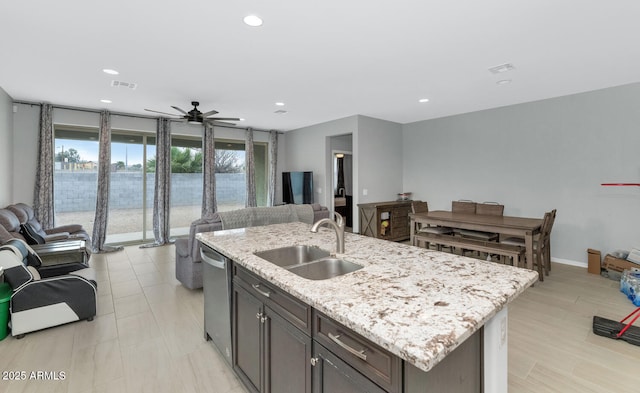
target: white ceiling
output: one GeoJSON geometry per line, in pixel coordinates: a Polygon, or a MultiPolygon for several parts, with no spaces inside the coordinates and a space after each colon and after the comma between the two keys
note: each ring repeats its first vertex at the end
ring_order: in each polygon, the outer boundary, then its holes
{"type": "Polygon", "coordinates": [[[171,104],[189,111],[191,100],[201,101],[201,111],[218,110],[220,116],[245,118],[239,125],[285,131],[356,114],[405,123],[554,97],[640,81],[640,0],[395,0],[232,0],[113,0],[98,2],[82,0],[4,0],[0,6],[0,85],[13,99],[144,114],[144,108],[172,112],[171,104]],[[263,17],[264,25],[258,28],[247,27],[241,20],[250,13],[263,17]],[[509,62],[517,68],[500,76],[490,73],[487,68],[509,62]],[[136,90],[109,87],[113,79],[138,84],[136,90]],[[101,72],[104,67],[121,71],[115,78],[101,72]],[[504,78],[513,82],[504,86],[495,83],[504,78]],[[103,97],[113,100],[112,105],[99,102],[103,97]],[[430,98],[430,103],[418,103],[419,98],[430,98]],[[287,110],[287,114],[274,114],[277,109],[287,110]],[[281,108],[274,105],[279,100],[287,105],[281,108]]]}

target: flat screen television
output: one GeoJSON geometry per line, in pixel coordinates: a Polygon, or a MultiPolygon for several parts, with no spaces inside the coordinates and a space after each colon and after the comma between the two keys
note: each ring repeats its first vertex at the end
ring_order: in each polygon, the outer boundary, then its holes
{"type": "Polygon", "coordinates": [[[283,172],[282,175],[283,203],[288,204],[309,204],[314,203],[313,188],[313,172],[308,171],[306,172],[283,172]]]}

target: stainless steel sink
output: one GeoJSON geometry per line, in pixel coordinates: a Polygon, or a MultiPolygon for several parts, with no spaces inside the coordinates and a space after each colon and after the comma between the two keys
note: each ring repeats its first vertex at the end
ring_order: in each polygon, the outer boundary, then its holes
{"type": "Polygon", "coordinates": [[[289,271],[304,278],[312,280],[323,280],[349,273],[360,269],[363,267],[354,263],[340,259],[334,258],[324,258],[317,261],[315,261],[288,268],[289,271]]]}
{"type": "Polygon", "coordinates": [[[322,249],[318,247],[302,245],[295,245],[297,246],[292,246],[268,250],[254,253],[255,255],[272,263],[278,266],[284,267],[289,266],[294,266],[318,260],[330,256],[330,252],[322,249]]]}
{"type": "Polygon", "coordinates": [[[330,256],[330,252],[314,246],[298,245],[257,252],[253,254],[276,265],[282,267],[299,276],[312,280],[323,280],[338,276],[358,270],[364,267],[357,264],[330,256]]]}

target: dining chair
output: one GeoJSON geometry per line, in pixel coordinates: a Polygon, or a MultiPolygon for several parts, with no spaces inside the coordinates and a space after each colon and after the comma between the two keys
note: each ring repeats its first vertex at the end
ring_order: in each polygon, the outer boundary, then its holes
{"type": "MultiPolygon", "coordinates": [[[[552,228],[556,217],[556,208],[551,211],[545,213],[540,233],[534,239],[533,247],[534,249],[534,264],[538,270],[540,281],[544,281],[544,275],[549,275],[549,271],[551,270],[551,264],[550,241],[552,228]]],[[[500,241],[501,243],[513,245],[524,246],[525,242],[523,238],[515,237],[509,237],[500,241]]]]}
{"type": "Polygon", "coordinates": [[[455,213],[476,214],[476,209],[477,203],[470,200],[458,200],[453,202],[452,200],[451,211],[455,213]]]}
{"type": "Polygon", "coordinates": [[[499,216],[503,216],[504,212],[504,205],[500,204],[496,202],[484,202],[476,204],[476,214],[485,215],[499,216]]]}
{"type": "MultiPolygon", "coordinates": [[[[416,245],[419,245],[420,242],[424,242],[426,248],[430,248],[430,242],[429,242],[422,238],[420,238],[420,233],[441,234],[452,234],[453,231],[452,228],[440,226],[423,225],[419,223],[414,235],[416,236],[416,245]]],[[[428,213],[428,203],[415,201],[411,203],[412,213],[428,213]]],[[[442,246],[436,243],[436,250],[441,251],[442,246]]]]}
{"type": "MultiPolygon", "coordinates": [[[[475,206],[475,214],[482,215],[498,216],[502,216],[504,211],[504,205],[499,204],[495,202],[489,202],[477,203],[473,202],[475,206]]],[[[458,232],[460,236],[481,240],[488,241],[497,241],[499,237],[498,233],[487,232],[472,230],[460,229],[458,232]]],[[[453,204],[452,206],[452,211],[454,211],[453,204]]]]}

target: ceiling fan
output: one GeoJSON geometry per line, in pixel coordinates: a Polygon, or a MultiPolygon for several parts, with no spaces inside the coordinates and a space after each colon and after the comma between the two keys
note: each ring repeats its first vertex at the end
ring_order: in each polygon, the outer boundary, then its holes
{"type": "Polygon", "coordinates": [[[193,124],[201,124],[205,122],[210,123],[214,123],[218,122],[231,125],[236,125],[232,123],[228,121],[239,121],[239,118],[210,117],[220,112],[213,110],[203,113],[196,108],[200,105],[198,101],[192,101],[193,108],[188,112],[176,106],[170,106],[181,114],[175,114],[147,109],[143,109],[146,111],[179,117],[179,121],[187,122],[193,124]]]}

